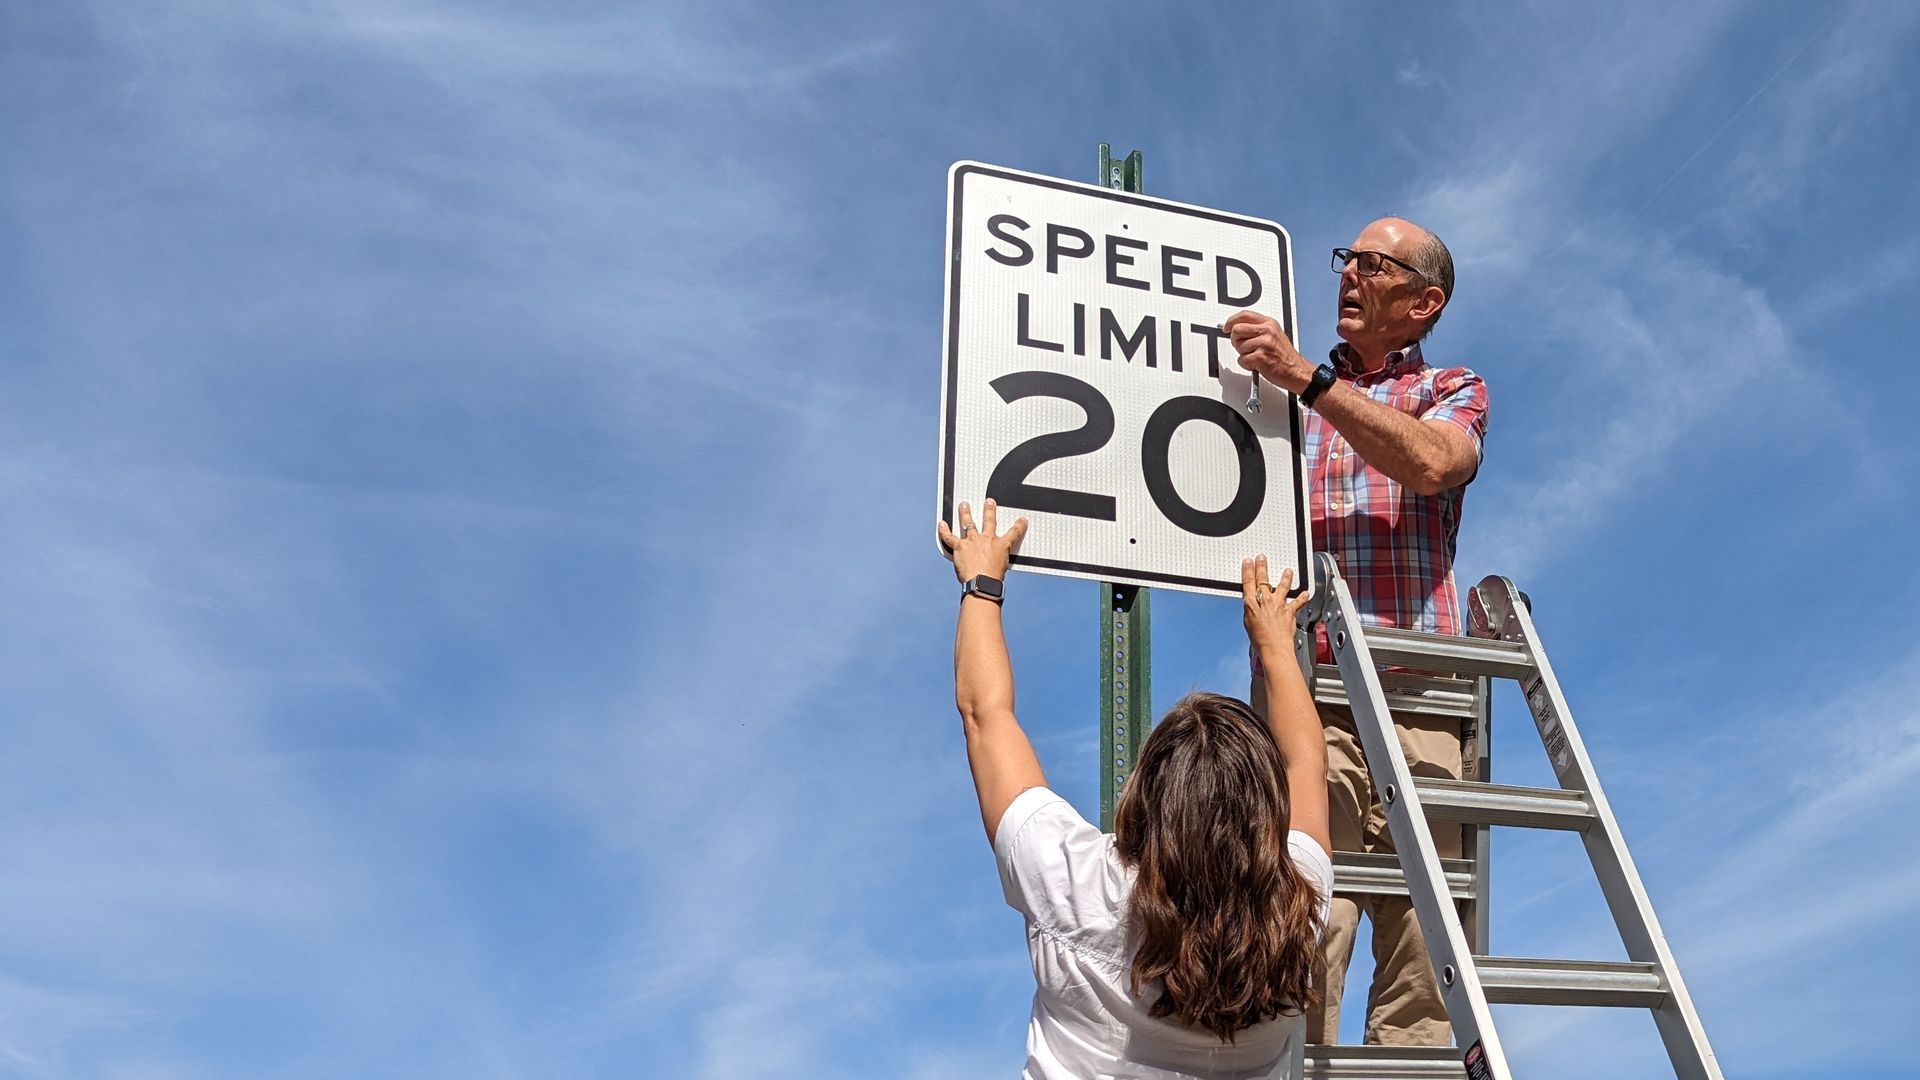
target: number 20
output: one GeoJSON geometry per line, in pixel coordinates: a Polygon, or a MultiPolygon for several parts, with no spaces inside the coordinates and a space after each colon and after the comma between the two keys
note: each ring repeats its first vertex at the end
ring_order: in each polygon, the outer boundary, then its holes
{"type": "MultiPolygon", "coordinates": [[[[1234,535],[1253,525],[1263,504],[1266,487],[1266,462],[1254,430],[1230,406],[1209,397],[1181,396],[1165,400],[1151,414],[1142,433],[1141,462],[1146,489],[1154,504],[1169,521],[1187,532],[1212,538],[1234,535]],[[1173,486],[1169,456],[1174,431],[1191,420],[1217,424],[1234,440],[1239,483],[1232,501],[1222,510],[1209,512],[1196,509],[1184,501],[1173,486]]],[[[1002,506],[1110,521],[1118,520],[1115,497],[1027,483],[1028,476],[1046,461],[1089,454],[1105,446],[1116,430],[1113,407],[1094,385],[1059,372],[1025,371],[1004,375],[988,384],[1008,403],[1031,397],[1053,397],[1069,401],[1084,409],[1087,421],[1078,428],[1035,436],[1016,446],[992,469],[985,494],[1002,506]]]]}

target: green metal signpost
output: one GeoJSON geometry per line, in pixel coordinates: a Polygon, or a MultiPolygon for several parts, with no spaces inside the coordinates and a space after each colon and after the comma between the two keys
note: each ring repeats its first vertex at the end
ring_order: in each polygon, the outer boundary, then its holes
{"type": "MultiPolygon", "coordinates": [[[[1115,805],[1152,722],[1150,670],[1150,589],[1133,585],[1102,583],[1100,591],[1101,629],[1101,829],[1113,830],[1115,805]]],[[[1136,149],[1122,161],[1113,160],[1109,143],[1100,146],[1098,183],[1106,187],[1142,194],[1142,153],[1136,149]]]]}

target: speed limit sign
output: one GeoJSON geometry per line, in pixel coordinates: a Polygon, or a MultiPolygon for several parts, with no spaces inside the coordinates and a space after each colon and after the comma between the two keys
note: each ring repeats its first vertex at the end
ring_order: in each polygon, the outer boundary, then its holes
{"type": "Polygon", "coordinates": [[[972,162],[957,162],[950,170],[938,509],[951,523],[958,502],[995,498],[1004,523],[1021,514],[1032,521],[1013,568],[1123,583],[1239,595],[1241,558],[1266,553],[1275,579],[1284,567],[1305,581],[1310,545],[1299,405],[1292,395],[1263,383],[1261,407],[1250,407],[1252,382],[1219,324],[1236,311],[1252,308],[1277,318],[1291,337],[1296,331],[1289,236],[1268,221],[972,162]]]}

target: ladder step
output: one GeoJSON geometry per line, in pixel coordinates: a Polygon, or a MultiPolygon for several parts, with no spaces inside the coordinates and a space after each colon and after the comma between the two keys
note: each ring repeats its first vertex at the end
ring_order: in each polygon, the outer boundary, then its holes
{"type": "Polygon", "coordinates": [[[1462,1051],[1454,1047],[1308,1044],[1305,1048],[1305,1079],[1310,1080],[1403,1080],[1407,1078],[1462,1078],[1466,1076],[1462,1051]]]}
{"type": "Polygon", "coordinates": [[[1563,1005],[1660,1008],[1669,998],[1667,983],[1656,964],[1636,962],[1576,961],[1474,956],[1474,963],[1489,1002],[1502,1004],[1563,1005]]]}
{"type": "MultiPolygon", "coordinates": [[[[1360,894],[1405,896],[1410,895],[1396,855],[1347,852],[1334,852],[1332,858],[1335,874],[1335,894],[1360,894]]],[[[1442,858],[1440,862],[1451,896],[1457,900],[1476,900],[1471,860],[1442,858]]]]}
{"type": "Polygon", "coordinates": [[[1427,816],[1436,819],[1469,823],[1583,831],[1595,820],[1595,813],[1589,800],[1583,792],[1554,788],[1537,788],[1500,785],[1473,781],[1415,778],[1414,785],[1427,816]]]}
{"type": "MultiPolygon", "coordinates": [[[[1476,684],[1474,680],[1401,672],[1381,672],[1379,678],[1385,699],[1392,713],[1467,718],[1476,717],[1476,684]]],[[[1316,665],[1312,689],[1315,701],[1321,704],[1346,707],[1351,705],[1337,666],[1316,665]]]]}
{"type": "Polygon", "coordinates": [[[1476,675],[1521,679],[1533,672],[1533,664],[1523,644],[1476,637],[1431,634],[1369,626],[1364,634],[1375,664],[1443,674],[1476,675]]]}

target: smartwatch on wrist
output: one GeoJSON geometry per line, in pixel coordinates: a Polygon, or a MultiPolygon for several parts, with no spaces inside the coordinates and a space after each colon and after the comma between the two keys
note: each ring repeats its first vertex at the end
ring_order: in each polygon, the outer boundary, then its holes
{"type": "Polygon", "coordinates": [[[1003,582],[999,579],[985,575],[978,575],[962,583],[962,592],[963,598],[967,596],[979,596],[998,604],[1002,603],[1004,598],[1003,582]]]}
{"type": "Polygon", "coordinates": [[[1337,378],[1337,370],[1329,364],[1321,364],[1315,371],[1309,383],[1298,396],[1300,403],[1305,406],[1311,407],[1320,396],[1333,385],[1337,378]]]}

